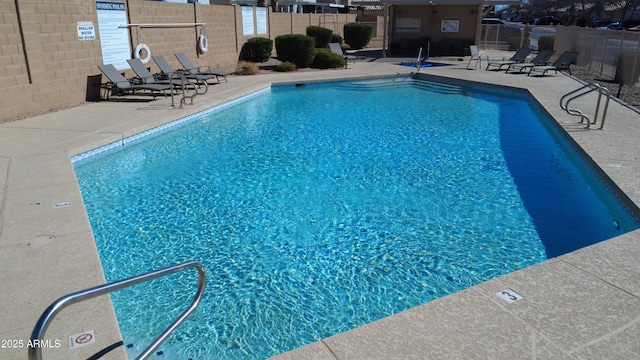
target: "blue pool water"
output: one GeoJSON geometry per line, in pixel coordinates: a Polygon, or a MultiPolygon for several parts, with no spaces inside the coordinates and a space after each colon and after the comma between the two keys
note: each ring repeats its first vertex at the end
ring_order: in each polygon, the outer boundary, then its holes
{"type": "MultiPolygon", "coordinates": [[[[75,161],[75,167],[107,279],[111,281],[193,259],[201,261],[207,269],[207,289],[198,311],[162,346],[161,359],[245,359],[266,358],[398,312],[547,259],[638,228],[636,220],[615,199],[531,102],[522,95],[413,80],[397,80],[276,87],[229,106],[201,114],[188,122],[121,147],[75,161]]],[[[195,291],[196,275],[186,272],[111,295],[125,342],[136,355],[189,304],[195,291]]]]}

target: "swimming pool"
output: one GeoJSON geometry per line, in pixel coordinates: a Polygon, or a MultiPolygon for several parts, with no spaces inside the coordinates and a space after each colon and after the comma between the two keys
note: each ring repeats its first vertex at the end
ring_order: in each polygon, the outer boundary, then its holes
{"type": "MultiPolygon", "coordinates": [[[[199,115],[168,132],[157,133],[118,149],[76,161],[76,169],[107,279],[113,280],[191,259],[202,260],[208,271],[206,296],[196,314],[161,348],[166,358],[264,358],[349,329],[538,262],[637,228],[637,221],[617,201],[536,106],[521,93],[439,84],[402,78],[363,82],[345,82],[277,87],[230,106],[199,115]]],[[[179,273],[173,278],[117,293],[112,296],[124,340],[133,353],[142,349],[190,302],[196,277],[179,273]]]]}

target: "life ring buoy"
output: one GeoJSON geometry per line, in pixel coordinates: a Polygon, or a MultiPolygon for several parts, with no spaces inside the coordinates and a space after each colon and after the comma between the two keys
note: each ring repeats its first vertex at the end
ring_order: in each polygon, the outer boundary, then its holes
{"type": "Polygon", "coordinates": [[[206,53],[208,49],[208,40],[205,34],[201,34],[199,37],[198,44],[199,49],[201,53],[206,53]]]}
{"type": "Polygon", "coordinates": [[[149,48],[146,44],[142,43],[141,43],[136,46],[136,47],[134,51],[134,57],[141,60],[143,64],[147,64],[151,58],[151,52],[149,48]],[[143,50],[144,50],[146,54],[146,56],[145,57],[141,59],[140,57],[142,49],[143,50]]]}

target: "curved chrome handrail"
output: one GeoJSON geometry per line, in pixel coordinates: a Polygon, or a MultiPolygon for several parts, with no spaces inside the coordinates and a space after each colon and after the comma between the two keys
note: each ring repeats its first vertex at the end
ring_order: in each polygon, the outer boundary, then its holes
{"type": "Polygon", "coordinates": [[[581,123],[586,118],[586,127],[589,128],[591,124],[595,124],[597,122],[602,94],[607,97],[599,129],[603,128],[610,99],[610,92],[607,88],[595,83],[589,83],[560,97],[560,105],[561,109],[565,110],[568,114],[581,117],[581,123]],[[569,103],[574,100],[593,91],[598,91],[598,98],[593,121],[579,109],[569,109],[569,103]],[[578,92],[583,91],[583,92],[571,97],[565,101],[568,96],[578,93],[578,92]]]}
{"type": "MultiPolygon", "coordinates": [[[[175,78],[181,80],[182,84],[182,97],[180,100],[180,109],[186,101],[186,97],[190,99],[190,104],[193,105],[193,100],[196,96],[206,94],[208,91],[208,83],[205,81],[198,81],[198,83],[203,83],[205,87],[205,91],[202,93],[199,92],[199,87],[195,83],[179,72],[174,72],[168,75],[169,81],[172,82],[175,78]],[[193,87],[195,92],[193,95],[187,96],[185,93],[187,84],[193,87]]],[[[174,95],[173,89],[171,92],[172,102],[172,106],[175,106],[174,95]]]]}
{"type": "Polygon", "coordinates": [[[166,276],[189,268],[196,268],[198,272],[198,284],[195,296],[189,307],[155,339],[136,359],[147,359],[163,342],[167,340],[171,333],[185,321],[197,307],[203,295],[205,286],[205,270],[199,261],[191,261],[176,265],[106,284],[83,290],[63,296],[50,305],[43,313],[37,322],[32,333],[28,349],[28,360],[42,360],[41,347],[32,345],[41,342],[48,327],[56,315],[67,306],[102,295],[126,288],[144,282],[150,281],[160,277],[166,276]]]}

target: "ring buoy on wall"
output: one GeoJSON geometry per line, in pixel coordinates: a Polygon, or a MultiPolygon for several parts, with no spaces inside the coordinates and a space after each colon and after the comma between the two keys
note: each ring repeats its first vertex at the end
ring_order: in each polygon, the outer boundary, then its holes
{"type": "Polygon", "coordinates": [[[199,36],[198,45],[199,52],[203,54],[207,52],[208,48],[208,40],[205,34],[202,34],[199,36]]]}
{"type": "Polygon", "coordinates": [[[134,51],[134,57],[141,60],[144,64],[147,64],[151,58],[151,52],[149,48],[146,44],[142,43],[141,43],[136,46],[136,47],[134,51]],[[143,49],[147,55],[143,58],[140,58],[141,52],[143,49]]]}

